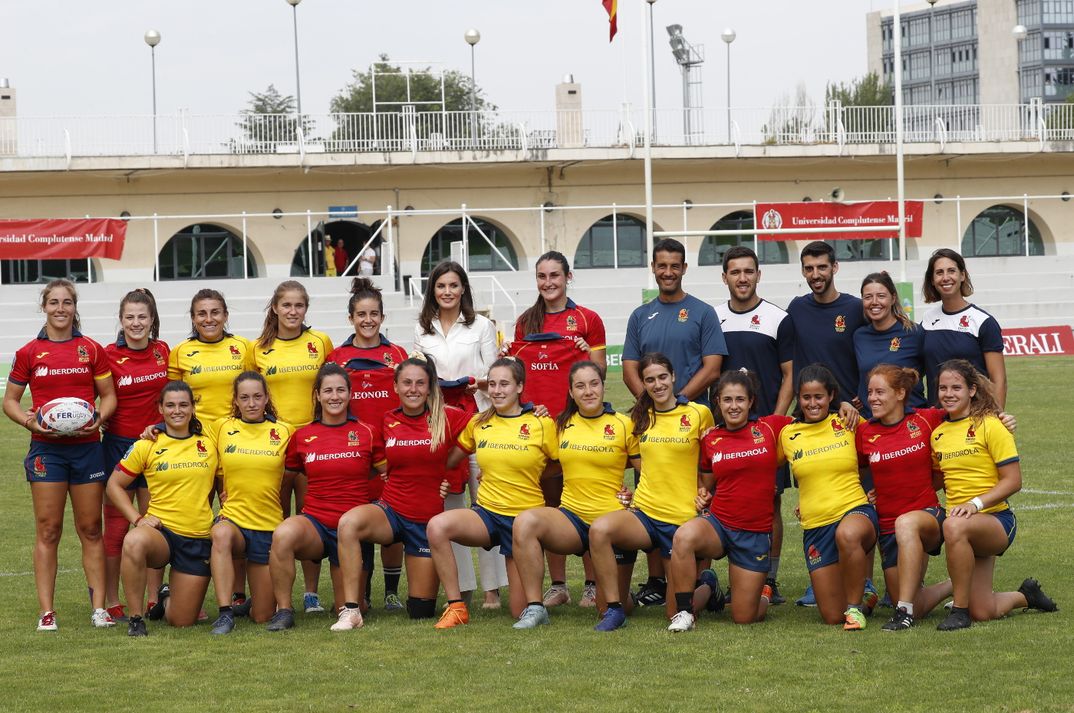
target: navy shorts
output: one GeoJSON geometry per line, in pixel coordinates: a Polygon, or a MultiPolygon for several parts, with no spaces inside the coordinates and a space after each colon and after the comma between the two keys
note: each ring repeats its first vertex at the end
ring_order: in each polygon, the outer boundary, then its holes
{"type": "Polygon", "coordinates": [[[589,533],[590,525],[586,524],[578,515],[566,508],[561,506],[557,509],[565,515],[568,520],[578,533],[582,546],[581,551],[575,554],[581,555],[589,551],[589,533]]]}
{"type": "MultiPolygon", "coordinates": [[[[1016,516],[1011,508],[1002,511],[991,513],[986,513],[999,520],[1007,536],[1007,549],[1013,544],[1017,534],[1017,523],[1016,516]]],[[[996,556],[1001,556],[1005,553],[1006,549],[1000,553],[996,556]]]]}
{"type": "Polygon", "coordinates": [[[219,514],[214,520],[214,524],[221,522],[228,522],[238,530],[245,542],[245,559],[250,563],[262,565],[268,565],[273,531],[259,531],[241,527],[237,523],[219,514]]]}
{"type": "MultiPolygon", "coordinates": [[[[428,541],[426,529],[426,523],[418,523],[403,517],[393,510],[391,506],[380,500],[373,503],[383,510],[392,530],[394,542],[402,542],[405,555],[420,557],[431,557],[431,552],[428,541]]],[[[365,562],[365,557],[363,552],[363,565],[365,562]]]]}
{"type": "Polygon", "coordinates": [[[211,573],[209,560],[211,552],[211,539],[187,537],[173,532],[162,525],[160,531],[165,538],[169,548],[169,563],[174,571],[201,577],[209,577],[211,573]]]}
{"type": "MultiPolygon", "coordinates": [[[[898,545],[895,533],[881,533],[879,537],[879,543],[881,554],[882,569],[888,569],[897,566],[898,556],[898,545]]],[[[936,547],[926,553],[931,556],[938,556],[942,550],[943,540],[943,532],[942,528],[946,513],[942,507],[930,507],[922,510],[936,519],[940,528],[940,541],[936,547]]]]}
{"type": "Polygon", "coordinates": [[[856,507],[846,512],[838,521],[820,527],[803,530],[803,547],[808,571],[811,572],[817,569],[839,563],[838,549],[836,541],[836,530],[843,519],[852,514],[861,514],[869,518],[875,530],[879,532],[878,517],[875,509],[870,503],[856,507]]]}
{"type": "Polygon", "coordinates": [[[638,509],[631,509],[632,513],[636,516],[645,528],[650,538],[651,546],[643,549],[647,552],[657,549],[660,553],[662,558],[669,560],[671,553],[673,538],[679,526],[654,519],[638,509]]]}
{"type": "Polygon", "coordinates": [[[712,526],[720,540],[729,562],[737,567],[751,571],[767,573],[770,569],[769,562],[769,554],[771,547],[771,532],[759,533],[725,527],[710,511],[706,510],[700,517],[712,526]]]}
{"type": "Polygon", "coordinates": [[[498,545],[501,553],[504,557],[513,557],[512,542],[512,534],[514,517],[497,514],[489,511],[478,505],[474,505],[470,508],[481,518],[489,534],[491,544],[484,549],[489,550],[498,545]]]}
{"type": "Polygon", "coordinates": [[[106,484],[107,478],[104,466],[103,452],[101,442],[79,443],[47,443],[36,441],[31,441],[30,449],[24,461],[24,466],[27,482],[61,482],[77,485],[96,483],[106,484]]]}
{"type": "MultiPolygon", "coordinates": [[[[106,479],[111,475],[120,461],[124,458],[131,447],[136,443],[138,439],[119,436],[105,431],[102,441],[104,464],[104,470],[106,479]]],[[[139,475],[127,489],[132,490],[149,487],[144,475],[139,475]]]]}

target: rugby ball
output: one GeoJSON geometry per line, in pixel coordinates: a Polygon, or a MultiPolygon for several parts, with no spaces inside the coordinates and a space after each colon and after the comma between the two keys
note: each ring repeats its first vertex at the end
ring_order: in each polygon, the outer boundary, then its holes
{"type": "Polygon", "coordinates": [[[94,405],[80,398],[64,397],[51,400],[45,404],[38,410],[37,417],[38,423],[44,428],[60,433],[71,433],[93,422],[96,413],[94,405]]]}

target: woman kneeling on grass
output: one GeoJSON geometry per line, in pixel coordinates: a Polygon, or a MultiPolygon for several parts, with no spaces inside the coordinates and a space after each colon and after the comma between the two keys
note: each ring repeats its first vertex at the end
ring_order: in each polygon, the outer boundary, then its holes
{"type": "MultiPolygon", "coordinates": [[[[632,432],[638,439],[642,463],[640,479],[631,510],[610,513],[597,519],[590,529],[591,552],[597,576],[598,591],[608,604],[596,629],[600,631],[612,631],[626,624],[626,615],[633,608],[632,601],[620,601],[621,592],[627,592],[637,550],[658,550],[664,560],[670,559],[673,538],[678,527],[697,514],[695,499],[702,484],[697,470],[701,435],[713,426],[711,410],[674,394],[675,377],[670,360],[661,353],[643,355],[638,365],[644,390],[631,412],[632,432]]],[[[676,592],[675,570],[670,570],[669,588],[676,592]]],[[[714,597],[723,603],[714,579],[710,583],[714,597]]],[[[675,612],[675,602],[669,599],[667,609],[669,619],[675,612]]],[[[696,572],[687,579],[692,583],[696,578],[696,572]]]]}
{"type": "Polygon", "coordinates": [[[860,481],[852,426],[831,411],[838,387],[830,371],[824,366],[813,364],[801,370],[797,391],[798,407],[795,421],[784,428],[780,435],[780,457],[790,462],[792,473],[799,485],[799,515],[803,532],[803,546],[807,567],[821,617],[828,624],[844,623],[844,630],[863,630],[877,599],[872,593],[863,601],[871,553],[877,542],[878,526],[876,510],[868,501],[860,481]]]}
{"type": "Polygon", "coordinates": [[[371,504],[359,506],[342,515],[338,524],[339,556],[345,603],[331,631],[346,631],[361,627],[364,619],[357,604],[360,579],[365,560],[360,543],[376,543],[383,547],[399,542],[404,546],[408,589],[406,607],[411,619],[425,619],[434,617],[439,582],[431,556],[426,530],[429,519],[444,511],[444,499],[450,488],[460,489],[463,478],[458,468],[448,473],[447,458],[470,417],[461,409],[445,406],[433,364],[420,357],[407,358],[395,369],[394,386],[402,406],[384,414],[382,428],[387,463],[386,480],[382,496],[371,504]]]}
{"type": "Polygon", "coordinates": [[[757,394],[754,375],[735,370],[724,372],[716,386],[716,402],[722,422],[704,435],[701,444],[701,468],[713,475],[704,477],[696,504],[702,515],[689,521],[678,529],[673,542],[671,566],[677,586],[675,594],[677,612],[668,628],[672,633],[693,630],[698,607],[694,603],[695,591],[688,586],[696,572],[698,560],[703,558],[720,559],[728,556],[730,582],[735,595],[730,605],[734,623],[747,624],[764,620],[772,595],[771,587],[766,584],[773,512],[769,505],[775,496],[779,433],[791,420],[788,416],[773,415],[751,420],[750,414],[757,394]]]}
{"type": "MultiPolygon", "coordinates": [[[[528,602],[540,601],[544,571],[543,552],[560,555],[582,555],[589,551],[589,528],[598,517],[624,510],[620,498],[630,497],[623,484],[623,471],[628,463],[639,465],[639,445],[629,418],[615,412],[605,400],[604,370],[592,361],[580,361],[571,366],[568,379],[570,400],[556,421],[560,464],[563,470],[563,489],[560,507],[538,507],[521,513],[515,520],[513,531],[514,558],[528,602]]],[[[546,606],[535,604],[527,609],[514,627],[523,630],[549,623],[546,606]]]]}
{"type": "Polygon", "coordinates": [[[451,470],[470,453],[475,452],[481,472],[480,502],[469,509],[444,511],[428,522],[427,533],[434,564],[448,600],[447,607],[436,626],[439,630],[469,623],[468,611],[459,589],[457,568],[451,542],[490,549],[498,545],[507,562],[511,613],[517,618],[532,607],[542,607],[540,596],[528,600],[513,558],[512,529],[515,518],[524,511],[545,505],[540,481],[558,474],[556,429],[551,419],[534,415],[532,404],[522,404],[519,399],[524,387],[525,372],[521,362],[509,356],[495,361],[489,369],[488,394],[493,406],[470,419],[448,459],[447,466],[451,470]]]}
{"type": "MultiPolygon", "coordinates": [[[[378,430],[356,419],[348,412],[351,395],[351,380],[343,367],[329,361],[320,368],[314,383],[314,421],[296,431],[289,442],[285,464],[287,477],[304,478],[304,497],[302,513],[287,518],[273,532],[269,565],[274,591],[276,610],[266,628],[270,631],[282,631],[294,627],[294,613],[292,601],[296,559],[320,562],[327,556],[331,566],[335,606],[340,607],[345,600],[340,576],[336,529],[341,516],[350,509],[369,502],[370,479],[384,470],[383,447],[378,430]]],[[[373,550],[372,544],[364,544],[363,562],[371,567],[373,550]]],[[[364,592],[359,590],[357,599],[350,601],[364,603],[364,592]]],[[[364,590],[364,578],[359,587],[364,590]]]]}
{"type": "Polygon", "coordinates": [[[957,359],[945,362],[939,367],[937,396],[948,418],[935,429],[931,443],[934,463],[942,474],[948,509],[943,529],[948,569],[953,589],[953,605],[950,613],[937,627],[941,632],[969,628],[973,622],[1000,618],[1015,608],[1030,608],[1048,612],[1057,611],[1056,605],[1041,589],[1036,579],[1025,579],[1017,592],[992,592],[996,556],[1002,556],[1016,538],[1017,521],[1006,499],[1020,490],[1022,480],[1018,454],[1013,437],[998,419],[999,408],[993,395],[991,382],[966,360],[957,359]]]}
{"type": "Polygon", "coordinates": [[[201,423],[195,416],[193,392],[185,382],[171,380],[162,391],[158,402],[165,429],[155,440],[140,439],[119,463],[109,479],[107,489],[110,500],[135,527],[124,538],[121,571],[129,613],[128,636],[147,636],[143,613],[147,567],[158,569],[171,564],[170,584],[162,586],[151,618],[164,618],[173,626],[188,627],[196,622],[209,584],[212,516],[209,497],[213,489],[218,460],[216,444],[211,437],[203,433],[201,423]],[[132,504],[126,491],[138,476],[145,476],[150,494],[149,510],[142,516],[132,504]]]}

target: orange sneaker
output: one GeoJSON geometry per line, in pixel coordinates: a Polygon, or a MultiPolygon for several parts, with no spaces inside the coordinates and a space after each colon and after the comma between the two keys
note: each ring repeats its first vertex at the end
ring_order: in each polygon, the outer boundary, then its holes
{"type": "Polygon", "coordinates": [[[439,620],[435,625],[435,629],[448,629],[469,623],[469,616],[467,606],[462,602],[448,604],[439,620]]]}
{"type": "Polygon", "coordinates": [[[765,584],[762,588],[760,597],[766,599],[770,604],[773,597],[773,591],[771,585],[765,584]]]}

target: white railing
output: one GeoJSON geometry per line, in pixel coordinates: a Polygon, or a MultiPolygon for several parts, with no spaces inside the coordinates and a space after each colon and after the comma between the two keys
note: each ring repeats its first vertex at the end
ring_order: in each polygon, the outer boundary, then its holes
{"type": "MultiPolygon", "coordinates": [[[[519,112],[466,111],[322,114],[296,115],[195,115],[184,111],[174,115],[132,116],[15,117],[0,119],[0,157],[60,157],[235,154],[307,154],[348,152],[517,151],[529,157],[551,148],[633,148],[643,143],[640,112],[625,107],[618,110],[519,112]],[[158,140],[154,152],[154,121],[158,140]]],[[[654,110],[652,140],[654,146],[787,145],[834,144],[889,144],[894,142],[894,107],[843,107],[836,102],[827,106],[739,108],[730,111],[731,132],[726,109],[703,111],[691,136],[683,134],[682,110],[654,110]]],[[[1028,104],[904,106],[905,139],[906,143],[1022,141],[1053,142],[1074,140],[1074,104],[1045,104],[1035,100],[1028,104]]]]}

